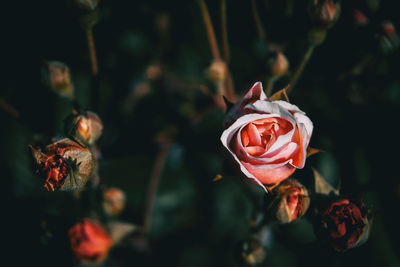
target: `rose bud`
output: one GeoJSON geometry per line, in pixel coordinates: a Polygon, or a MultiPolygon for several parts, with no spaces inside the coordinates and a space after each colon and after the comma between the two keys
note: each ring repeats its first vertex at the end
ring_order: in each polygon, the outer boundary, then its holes
{"type": "Polygon", "coordinates": [[[126,200],[126,199],[125,195],[123,191],[117,188],[108,188],[104,193],[104,197],[103,206],[105,211],[107,215],[111,216],[115,216],[121,213],[125,206],[126,200]]]}
{"type": "Polygon", "coordinates": [[[281,100],[272,101],[268,99],[263,90],[261,83],[257,82],[242,99],[231,108],[228,112],[225,119],[225,130],[222,134],[221,141],[233,160],[240,168],[241,173],[252,181],[258,184],[267,191],[265,186],[271,186],[276,185],[287,178],[298,168],[303,168],[305,164],[307,149],[313,129],[313,125],[309,118],[296,106],[285,101],[281,100]]]}
{"type": "Polygon", "coordinates": [[[67,137],[45,147],[43,151],[31,147],[33,155],[36,160],[38,170],[45,178],[45,182],[44,187],[49,191],[53,191],[57,190],[66,191],[79,190],[84,186],[91,175],[94,168],[94,160],[90,151],[86,148],[68,138],[67,137]]]}
{"type": "Polygon", "coordinates": [[[307,189],[295,179],[288,179],[283,182],[273,190],[274,198],[269,206],[269,210],[273,217],[281,223],[288,223],[293,221],[299,218],[304,215],[307,210],[309,206],[310,200],[307,189]]]}
{"type": "Polygon", "coordinates": [[[247,265],[251,266],[255,266],[261,263],[265,260],[266,254],[266,250],[265,248],[258,239],[254,238],[248,238],[240,243],[239,251],[240,255],[240,262],[244,263],[247,265]]]}
{"type": "Polygon", "coordinates": [[[73,99],[74,95],[73,96],[74,87],[71,80],[70,70],[68,66],[62,62],[54,61],[50,61],[52,62],[47,62],[44,66],[42,70],[42,74],[44,83],[52,90],[62,96],[67,97],[70,99],[73,99]]]}
{"type": "Polygon", "coordinates": [[[385,54],[389,54],[395,51],[399,48],[400,44],[400,39],[393,24],[387,21],[382,23],[381,27],[381,31],[378,36],[379,46],[380,50],[385,54]]]}
{"type": "Polygon", "coordinates": [[[282,76],[286,74],[288,70],[289,66],[289,62],[285,56],[282,52],[278,51],[279,52],[273,53],[272,57],[268,60],[268,65],[269,71],[272,77],[277,78],[282,76]]]}
{"type": "Polygon", "coordinates": [[[98,140],[102,133],[103,125],[99,117],[95,112],[87,111],[79,114],[72,115],[65,120],[65,130],[67,135],[80,142],[86,145],[92,145],[98,140]]]}
{"type": "Polygon", "coordinates": [[[335,24],[338,19],[340,15],[340,3],[333,0],[311,0],[310,5],[309,12],[311,20],[316,26],[322,28],[327,29],[331,27],[335,24]]]}
{"type": "Polygon", "coordinates": [[[317,234],[319,234],[323,240],[325,240],[337,251],[342,252],[361,245],[362,244],[367,241],[370,230],[370,220],[367,208],[363,204],[361,200],[353,200],[342,198],[344,199],[338,199],[329,203],[326,208],[321,210],[317,223],[317,234]]]}
{"type": "Polygon", "coordinates": [[[111,238],[104,228],[99,224],[84,217],[83,221],[76,224],[70,228],[68,232],[72,251],[76,260],[86,262],[99,262],[105,259],[112,244],[111,238]]]}
{"type": "Polygon", "coordinates": [[[210,66],[207,71],[209,79],[215,82],[219,82],[225,79],[226,69],[226,63],[220,60],[214,60],[210,66]]]}
{"type": "Polygon", "coordinates": [[[353,11],[354,17],[354,25],[358,27],[359,26],[364,26],[368,23],[368,19],[364,14],[364,13],[357,9],[353,11]]]}

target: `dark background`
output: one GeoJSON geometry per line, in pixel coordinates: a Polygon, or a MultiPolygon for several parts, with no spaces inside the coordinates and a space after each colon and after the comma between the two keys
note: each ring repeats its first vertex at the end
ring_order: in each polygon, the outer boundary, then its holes
{"type": "MultiPolygon", "coordinates": [[[[219,139],[222,129],[223,113],[216,109],[207,112],[197,124],[192,123],[187,114],[195,113],[211,103],[210,99],[189,86],[175,86],[179,81],[184,84],[200,83],[209,84],[204,74],[211,61],[211,55],[198,4],[194,1],[102,1],[99,6],[100,21],[94,28],[100,76],[100,91],[94,99],[90,94],[91,74],[85,34],[64,1],[7,1],[2,8],[3,77],[0,96],[19,111],[21,120],[17,121],[1,110],[0,115],[0,169],[4,200],[3,216],[6,253],[17,266],[28,263],[44,266],[71,266],[72,262],[66,231],[77,219],[88,215],[91,209],[100,203],[87,200],[78,201],[69,193],[60,192],[52,193],[45,192],[41,178],[34,173],[33,161],[27,145],[63,134],[63,120],[71,110],[70,103],[45,87],[41,79],[41,68],[44,60],[56,60],[64,62],[70,67],[78,101],[82,106],[98,113],[104,123],[104,132],[99,144],[103,154],[99,172],[104,185],[120,187],[127,193],[128,205],[120,219],[141,225],[148,180],[158,148],[154,139],[158,132],[172,125],[178,131],[169,155],[157,197],[150,237],[151,254],[133,253],[123,246],[112,250],[106,266],[237,266],[235,245],[249,234],[248,223],[254,207],[249,196],[238,178],[230,176],[230,170],[224,167],[222,149],[219,139]],[[163,69],[171,76],[150,84],[144,79],[146,68],[155,62],[162,62],[163,69]],[[168,14],[170,27],[166,39],[157,34],[154,21],[161,14],[168,14]],[[139,83],[147,83],[151,89],[148,94],[133,104],[127,101],[139,83]],[[212,179],[217,173],[228,174],[226,178],[213,184],[212,179]]],[[[311,225],[307,219],[288,225],[274,225],[273,241],[267,251],[265,266],[399,266],[400,252],[398,242],[400,235],[397,217],[400,198],[400,182],[398,171],[398,122],[400,98],[399,63],[399,49],[389,53],[382,53],[381,23],[389,19],[397,28],[400,24],[396,1],[343,1],[340,20],[328,33],[326,41],[316,49],[300,80],[290,96],[291,101],[305,111],[315,125],[311,145],[327,151],[311,157],[303,170],[299,170],[293,175],[308,186],[312,178],[311,166],[316,167],[325,178],[335,184],[340,180],[342,193],[362,196],[373,211],[374,219],[370,240],[362,246],[339,255],[319,245],[315,240],[311,225]],[[366,26],[354,27],[353,9],[361,10],[370,20],[366,26]],[[351,69],[364,60],[368,60],[359,73],[351,73],[351,69]]],[[[258,39],[249,1],[227,1],[228,32],[231,52],[231,69],[237,94],[244,94],[255,81],[266,81],[268,48],[258,39]]],[[[300,61],[307,46],[307,32],[310,28],[306,1],[295,1],[292,13],[287,8],[288,1],[256,1],[267,33],[267,41],[282,44],[292,72],[300,61]]],[[[219,1],[207,1],[218,37],[220,33],[219,1]]],[[[276,82],[276,91],[287,84],[289,75],[276,82]]]]}

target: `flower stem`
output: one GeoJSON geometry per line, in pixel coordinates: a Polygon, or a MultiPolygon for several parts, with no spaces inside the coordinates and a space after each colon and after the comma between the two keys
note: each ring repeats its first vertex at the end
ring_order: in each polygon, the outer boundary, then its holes
{"type": "Polygon", "coordinates": [[[222,36],[222,40],[223,46],[222,47],[224,60],[227,65],[228,63],[230,58],[229,53],[229,47],[228,36],[227,27],[226,8],[226,0],[221,0],[221,20],[222,36]]]}
{"type": "Polygon", "coordinates": [[[258,35],[261,41],[265,41],[266,40],[266,36],[265,31],[264,29],[260,18],[258,12],[255,0],[251,0],[252,11],[255,24],[257,29],[258,35]]]}
{"type": "Polygon", "coordinates": [[[157,155],[153,168],[150,178],[150,180],[148,188],[144,214],[143,233],[145,234],[149,233],[151,226],[151,222],[156,194],[158,186],[161,176],[163,170],[169,153],[170,146],[172,142],[166,141],[160,143],[160,149],[157,155]]]}
{"type": "Polygon", "coordinates": [[[9,104],[2,98],[0,98],[0,108],[2,109],[8,114],[15,119],[19,119],[19,113],[14,107],[9,104]]]}
{"type": "Polygon", "coordinates": [[[276,78],[270,77],[269,79],[268,77],[266,88],[266,93],[267,97],[270,97],[272,94],[274,84],[276,80],[276,78]]]}
{"type": "Polygon", "coordinates": [[[96,53],[95,44],[94,40],[92,27],[90,27],[86,29],[86,34],[87,38],[88,48],[90,56],[91,65],[92,73],[93,76],[97,76],[98,74],[98,67],[96,53]]]}
{"type": "Polygon", "coordinates": [[[211,20],[208,10],[207,6],[204,0],[198,0],[202,14],[204,23],[205,24],[208,37],[212,53],[214,60],[220,60],[220,55],[214,30],[211,20]]]}
{"type": "Polygon", "coordinates": [[[288,89],[287,88],[287,93],[289,93],[292,89],[301,76],[303,72],[305,67],[309,60],[310,59],[315,47],[315,45],[310,45],[305,53],[301,62],[297,67],[294,74],[290,80],[289,85],[290,85],[288,89]]]}

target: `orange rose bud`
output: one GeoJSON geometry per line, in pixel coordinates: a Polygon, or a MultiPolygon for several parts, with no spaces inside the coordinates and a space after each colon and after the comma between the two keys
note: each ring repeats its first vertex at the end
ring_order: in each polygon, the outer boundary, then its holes
{"type": "Polygon", "coordinates": [[[305,214],[310,204],[310,200],[307,189],[300,183],[294,179],[289,179],[284,181],[278,186],[274,188],[273,193],[275,196],[269,207],[272,215],[275,218],[281,223],[288,223],[298,219],[305,214]]]}
{"type": "Polygon", "coordinates": [[[74,95],[74,87],[71,80],[70,70],[68,66],[62,62],[54,61],[50,61],[52,62],[47,62],[44,66],[42,70],[42,77],[45,84],[52,90],[61,96],[73,99],[74,95]]]}
{"type": "Polygon", "coordinates": [[[100,262],[105,259],[112,244],[111,238],[104,228],[99,224],[84,217],[83,221],[78,223],[71,227],[68,233],[70,241],[71,248],[75,258],[77,261],[90,262],[100,262]]]}
{"type": "Polygon", "coordinates": [[[283,53],[279,51],[278,52],[273,54],[273,55],[268,62],[269,71],[272,77],[277,78],[282,76],[286,74],[288,70],[289,66],[289,63],[287,59],[283,53]]]}
{"type": "Polygon", "coordinates": [[[83,143],[87,145],[92,145],[100,138],[103,129],[103,125],[99,117],[95,112],[87,111],[80,114],[70,116],[65,122],[65,126],[66,134],[72,137],[78,141],[83,143]]]}
{"type": "Polygon", "coordinates": [[[226,63],[220,60],[214,60],[209,67],[207,71],[207,72],[209,79],[215,82],[219,82],[225,79],[226,69],[226,63]]]}
{"type": "Polygon", "coordinates": [[[57,190],[66,191],[78,190],[84,187],[87,181],[90,177],[94,168],[94,161],[91,152],[86,148],[72,140],[67,138],[65,138],[45,147],[43,151],[31,147],[33,155],[36,161],[38,171],[45,179],[44,187],[49,191],[53,191],[57,190]]]}
{"type": "Polygon", "coordinates": [[[327,241],[332,248],[339,252],[343,252],[350,249],[361,245],[367,241],[370,232],[371,220],[368,210],[364,205],[360,199],[353,200],[344,198],[341,198],[330,202],[325,208],[321,210],[318,218],[316,222],[316,234],[325,241],[327,241]]]}
{"type": "Polygon", "coordinates": [[[330,28],[336,23],[339,18],[340,14],[340,3],[333,0],[312,0],[310,6],[309,11],[310,17],[315,26],[320,27],[326,29],[330,28]]]}
{"type": "Polygon", "coordinates": [[[116,216],[120,214],[123,210],[125,206],[126,201],[126,197],[123,191],[117,188],[108,188],[104,193],[104,197],[103,206],[105,211],[107,215],[112,216],[116,216]]]}

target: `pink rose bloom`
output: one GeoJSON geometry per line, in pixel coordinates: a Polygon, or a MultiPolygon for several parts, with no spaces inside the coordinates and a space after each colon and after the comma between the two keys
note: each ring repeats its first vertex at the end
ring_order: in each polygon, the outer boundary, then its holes
{"type": "Polygon", "coordinates": [[[285,101],[280,100],[272,101],[268,99],[263,90],[261,83],[257,81],[245,96],[228,111],[225,122],[226,128],[221,137],[221,142],[238,164],[242,173],[268,191],[265,186],[271,186],[276,185],[290,176],[296,169],[304,167],[308,147],[313,129],[313,125],[309,118],[296,106],[285,101]]]}

